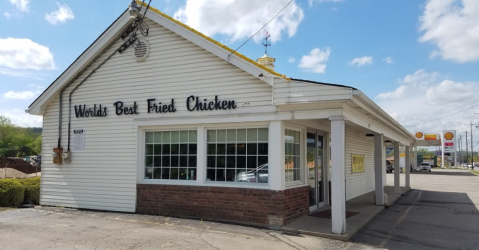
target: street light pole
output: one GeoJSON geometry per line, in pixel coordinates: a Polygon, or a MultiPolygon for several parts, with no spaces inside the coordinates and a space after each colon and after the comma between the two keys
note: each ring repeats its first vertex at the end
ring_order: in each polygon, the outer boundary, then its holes
{"type": "Polygon", "coordinates": [[[466,165],[468,168],[468,144],[467,133],[467,129],[466,131],[466,165]]]}

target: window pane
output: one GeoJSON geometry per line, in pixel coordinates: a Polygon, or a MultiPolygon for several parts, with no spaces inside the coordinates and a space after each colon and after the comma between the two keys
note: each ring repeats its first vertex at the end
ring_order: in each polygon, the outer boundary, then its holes
{"type": "Polygon", "coordinates": [[[217,130],[217,141],[220,142],[226,142],[226,130],[217,130]]]}
{"type": "Polygon", "coordinates": [[[170,143],[170,132],[168,131],[164,132],[162,134],[162,143],[170,143]]]}
{"type": "Polygon", "coordinates": [[[267,142],[268,142],[268,129],[266,128],[259,128],[258,131],[258,141],[267,142]]]}
{"type": "Polygon", "coordinates": [[[179,167],[179,156],[177,155],[172,155],[171,158],[171,162],[170,166],[173,167],[179,167]]]}
{"type": "Polygon", "coordinates": [[[170,179],[170,168],[162,168],[162,174],[161,179],[170,179]]]}
{"type": "Polygon", "coordinates": [[[207,135],[207,142],[216,142],[216,130],[208,130],[207,135]]]}
{"type": "MultiPolygon", "coordinates": [[[[301,143],[300,137],[301,133],[298,131],[289,130],[285,130],[285,138],[288,138],[285,142],[285,182],[297,181],[301,181],[301,171],[300,160],[301,152],[300,141],[301,143]]],[[[262,158],[260,161],[267,160],[262,158]]]]}
{"type": "Polygon", "coordinates": [[[147,144],[145,148],[145,154],[148,155],[153,155],[153,144],[147,144]]]}
{"type": "Polygon", "coordinates": [[[162,154],[165,155],[169,155],[170,153],[170,145],[168,144],[163,144],[162,149],[162,154]]]}
{"type": "Polygon", "coordinates": [[[206,146],[208,147],[207,152],[207,154],[211,155],[212,154],[216,154],[216,144],[210,144],[210,143],[206,146]]]}
{"type": "Polygon", "coordinates": [[[251,169],[253,168],[257,168],[258,164],[257,166],[257,157],[255,156],[247,156],[247,168],[251,169]]]}
{"type": "Polygon", "coordinates": [[[180,154],[187,154],[188,152],[188,144],[180,144],[180,154]]]}
{"type": "Polygon", "coordinates": [[[154,142],[153,133],[154,132],[146,132],[145,135],[145,142],[148,143],[152,143],[154,142]]]}
{"type": "Polygon", "coordinates": [[[171,143],[175,143],[179,142],[179,136],[180,132],[178,131],[172,131],[171,134],[171,143]]]}
{"type": "Polygon", "coordinates": [[[153,177],[153,168],[146,168],[145,171],[145,179],[152,179],[153,177]]]}
{"type": "Polygon", "coordinates": [[[216,157],[214,156],[208,156],[207,159],[207,167],[210,168],[215,168],[216,166],[216,157]]]}
{"type": "Polygon", "coordinates": [[[237,154],[240,155],[245,155],[246,153],[246,144],[244,143],[239,143],[241,144],[237,144],[237,154]]]}
{"type": "Polygon", "coordinates": [[[247,146],[247,154],[249,155],[254,154],[258,154],[257,147],[257,143],[248,143],[247,146]]]}
{"type": "Polygon", "coordinates": [[[247,129],[247,141],[257,141],[257,129],[247,129]]]}
{"type": "Polygon", "coordinates": [[[162,144],[155,144],[154,147],[154,155],[161,155],[162,151],[161,153],[162,148],[162,144]]]}
{"type": "Polygon", "coordinates": [[[236,129],[230,129],[228,130],[227,131],[227,142],[236,142],[236,129]]]}
{"type": "Polygon", "coordinates": [[[237,141],[240,142],[246,142],[246,129],[238,129],[237,132],[237,141]]]}
{"type": "Polygon", "coordinates": [[[153,179],[161,179],[161,168],[154,168],[153,171],[153,179]]]}
{"type": "Polygon", "coordinates": [[[216,181],[225,181],[225,169],[217,169],[216,172],[216,181]]]}
{"type": "Polygon", "coordinates": [[[197,166],[197,156],[189,156],[188,165],[188,167],[193,168],[191,167],[196,168],[197,166]]]}
{"type": "Polygon", "coordinates": [[[207,181],[214,181],[216,180],[215,175],[215,169],[208,169],[207,172],[207,181]]]}
{"type": "Polygon", "coordinates": [[[246,156],[237,156],[237,168],[246,168],[246,156]]]}
{"type": "Polygon", "coordinates": [[[180,167],[185,167],[189,166],[187,165],[188,161],[187,163],[188,157],[186,156],[180,156],[180,167]]]}
{"type": "Polygon", "coordinates": [[[228,155],[232,155],[236,154],[236,144],[227,144],[227,153],[228,155]]]}
{"type": "Polygon", "coordinates": [[[235,168],[236,158],[235,156],[227,156],[227,168],[235,168]]]}
{"type": "Polygon", "coordinates": [[[193,169],[189,168],[188,171],[189,175],[188,175],[190,180],[196,180],[196,169],[193,169]]]}
{"type": "Polygon", "coordinates": [[[268,155],[268,143],[258,143],[258,154],[261,155],[268,155]]]}
{"type": "Polygon", "coordinates": [[[179,179],[182,180],[188,180],[188,175],[187,168],[180,168],[179,171],[179,179]]]}
{"type": "Polygon", "coordinates": [[[224,144],[217,144],[217,154],[220,155],[225,154],[226,152],[226,145],[224,144]]]}
{"type": "Polygon", "coordinates": [[[258,159],[258,165],[260,166],[264,164],[268,163],[268,156],[259,156],[258,159]]]}
{"type": "Polygon", "coordinates": [[[149,167],[153,166],[153,156],[146,156],[145,159],[145,166],[149,167]]]}
{"type": "Polygon", "coordinates": [[[175,180],[179,179],[178,178],[179,173],[179,169],[177,168],[171,168],[170,171],[170,179],[175,180]]]}
{"type": "Polygon", "coordinates": [[[156,167],[161,167],[162,159],[161,161],[161,156],[154,156],[153,161],[153,166],[156,167]]]}
{"type": "Polygon", "coordinates": [[[169,167],[170,165],[170,155],[166,156],[162,156],[162,166],[165,167],[169,167]]]}
{"type": "Polygon", "coordinates": [[[225,168],[225,156],[217,156],[217,168],[225,168]]]}
{"type": "MultiPolygon", "coordinates": [[[[170,149],[171,154],[177,154],[175,155],[179,154],[179,146],[181,145],[177,144],[171,144],[170,149]]],[[[164,145],[167,146],[169,145],[164,145]]]]}
{"type": "Polygon", "coordinates": [[[188,144],[189,150],[188,149],[188,154],[197,154],[197,144],[188,144]]]}
{"type": "Polygon", "coordinates": [[[235,169],[227,169],[226,172],[226,181],[234,181],[235,177],[235,173],[236,173],[235,169]]]}
{"type": "Polygon", "coordinates": [[[162,143],[162,132],[154,132],[154,143],[162,143]]]}
{"type": "Polygon", "coordinates": [[[180,131],[180,142],[186,143],[187,141],[188,143],[188,131],[180,131]]]}
{"type": "Polygon", "coordinates": [[[195,130],[193,131],[189,131],[189,142],[193,142],[196,143],[197,141],[197,131],[195,130]]]}

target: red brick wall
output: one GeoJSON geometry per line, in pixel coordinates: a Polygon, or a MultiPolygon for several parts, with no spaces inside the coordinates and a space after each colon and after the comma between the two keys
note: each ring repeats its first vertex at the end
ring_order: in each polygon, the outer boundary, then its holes
{"type": "Polygon", "coordinates": [[[302,187],[281,191],[277,191],[258,189],[215,187],[169,185],[137,184],[137,213],[181,217],[195,218],[209,220],[237,222],[249,224],[262,225],[270,225],[270,216],[279,217],[282,224],[286,224],[303,215],[309,214],[309,187],[302,187]]]}

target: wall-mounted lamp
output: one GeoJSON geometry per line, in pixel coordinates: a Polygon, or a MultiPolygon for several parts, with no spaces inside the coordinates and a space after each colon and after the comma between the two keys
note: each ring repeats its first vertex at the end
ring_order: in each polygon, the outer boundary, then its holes
{"type": "Polygon", "coordinates": [[[135,0],[132,0],[130,5],[129,12],[130,18],[136,18],[139,12],[139,9],[137,4],[135,0]]]}
{"type": "Polygon", "coordinates": [[[374,137],[374,134],[366,134],[366,137],[374,137]]]}

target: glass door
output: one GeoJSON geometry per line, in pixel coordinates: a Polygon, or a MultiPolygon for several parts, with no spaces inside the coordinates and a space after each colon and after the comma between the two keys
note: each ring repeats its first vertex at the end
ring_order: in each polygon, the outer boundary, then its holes
{"type": "Polygon", "coordinates": [[[324,144],[322,135],[315,132],[307,132],[307,158],[305,162],[307,163],[306,170],[307,168],[307,184],[310,185],[309,201],[310,209],[314,210],[324,205],[324,195],[323,168],[323,146],[324,144]]]}

